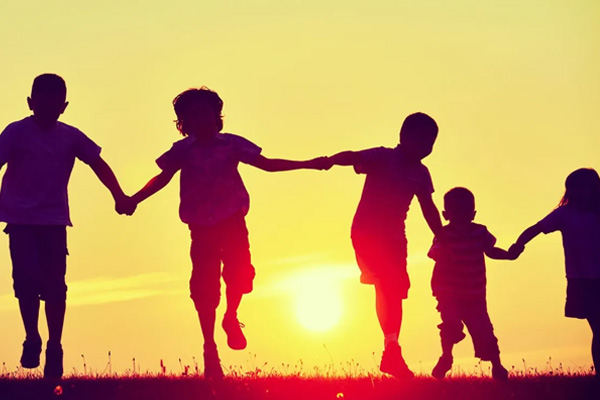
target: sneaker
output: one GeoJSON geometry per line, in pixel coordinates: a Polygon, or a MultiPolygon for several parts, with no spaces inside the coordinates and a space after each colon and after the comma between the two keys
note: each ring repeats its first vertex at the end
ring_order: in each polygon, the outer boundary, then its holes
{"type": "Polygon", "coordinates": [[[247,341],[243,333],[241,328],[245,327],[245,325],[241,323],[234,317],[225,317],[222,322],[222,326],[227,335],[227,340],[228,346],[232,349],[236,350],[240,350],[245,349],[247,345],[247,341]]]}
{"type": "Polygon", "coordinates": [[[215,345],[215,347],[204,348],[204,378],[210,380],[221,380],[224,376],[217,350],[215,345]]]}
{"type": "Polygon", "coordinates": [[[492,375],[493,379],[501,381],[505,381],[508,380],[508,372],[501,364],[497,364],[499,365],[492,366],[492,375]]]}
{"type": "Polygon", "coordinates": [[[442,355],[435,366],[432,371],[432,376],[438,379],[443,379],[448,371],[452,368],[453,360],[453,356],[446,356],[442,355]]]}
{"type": "Polygon", "coordinates": [[[392,375],[397,378],[402,379],[407,379],[415,377],[413,373],[407,366],[402,356],[400,346],[396,343],[392,343],[387,346],[383,352],[380,366],[380,370],[385,373],[392,375]]]}
{"type": "Polygon", "coordinates": [[[42,347],[42,343],[41,339],[35,340],[28,340],[26,339],[23,344],[23,348],[22,355],[20,361],[23,368],[37,368],[40,364],[40,356],[42,347]]]}
{"type": "Polygon", "coordinates": [[[44,378],[49,379],[60,379],[63,374],[63,352],[61,344],[53,345],[48,343],[46,350],[46,361],[44,369],[44,378]]]}

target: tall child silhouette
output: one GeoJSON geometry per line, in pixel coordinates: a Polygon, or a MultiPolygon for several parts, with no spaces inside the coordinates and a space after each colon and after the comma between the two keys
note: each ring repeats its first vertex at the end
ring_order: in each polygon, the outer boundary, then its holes
{"type": "Polygon", "coordinates": [[[476,214],[474,196],[467,188],[457,187],[445,193],[443,217],[449,221],[435,237],[428,255],[436,261],[431,283],[433,294],[437,299],[442,322],[439,326],[443,353],[431,374],[441,380],[451,368],[453,363],[452,349],[454,345],[466,337],[462,329],[466,325],[472,338],[476,357],[492,362],[492,375],[495,379],[506,380],[509,372],[501,365],[498,345],[487,310],[486,295],[486,277],[485,256],[495,259],[515,259],[508,252],[495,246],[496,239],[485,226],[472,222],[476,214]]]}
{"type": "Polygon", "coordinates": [[[23,368],[35,368],[39,365],[42,343],[38,327],[40,300],[44,300],[49,336],[46,349],[44,376],[48,378],[60,378],[63,373],[63,352],[61,342],[65,311],[67,286],[65,282],[67,247],[66,226],[71,226],[67,192],[67,185],[76,158],[88,164],[114,197],[117,207],[129,212],[129,205],[112,170],[100,155],[101,148],[78,129],[58,121],[67,106],[65,81],[59,76],[54,74],[44,74],[35,78],[28,103],[33,115],[9,124],[0,135],[0,166],[7,164],[0,193],[0,220],[7,223],[5,231],[9,236],[9,245],[13,268],[14,291],[18,300],[26,334],[21,361],[23,368]]]}
{"type": "Polygon", "coordinates": [[[174,99],[173,104],[177,118],[176,125],[179,131],[185,138],[177,142],[156,161],[162,172],[150,180],[132,199],[137,204],[166,186],[177,171],[181,171],[180,178],[180,219],[188,225],[191,232],[191,258],[193,267],[190,282],[191,296],[198,314],[204,339],[204,354],[205,378],[220,379],[223,375],[214,337],[215,311],[220,301],[220,279],[222,275],[226,285],[227,308],[221,325],[228,336],[228,345],[233,349],[245,349],[246,341],[237,318],[237,311],[243,295],[251,292],[255,271],[251,263],[245,217],[249,207],[249,196],[238,171],[239,161],[267,171],[281,171],[305,168],[314,169],[326,169],[332,166],[326,157],[305,161],[296,161],[266,158],[261,153],[261,148],[241,136],[221,132],[223,125],[221,111],[224,104],[216,92],[204,87],[184,91],[174,99]]]}
{"type": "Polygon", "coordinates": [[[592,344],[592,356],[597,378],[599,375],[597,369],[600,365],[600,177],[594,169],[581,168],[571,173],[565,181],[566,191],[557,208],[540,221],[527,229],[520,235],[516,242],[509,250],[517,256],[521,253],[527,243],[541,233],[561,232],[564,251],[567,282],[567,289],[565,311],[565,317],[587,319],[593,333],[592,344]]]}
{"type": "Polygon", "coordinates": [[[336,165],[352,165],[357,173],[366,175],[362,196],[352,224],[351,237],[361,275],[361,282],[375,286],[377,316],[384,335],[384,347],[380,367],[381,371],[402,378],[413,376],[402,356],[398,340],[402,319],[402,302],[407,296],[410,284],[407,272],[407,242],[405,234],[405,221],[409,206],[414,196],[418,199],[424,217],[433,232],[438,232],[441,226],[439,213],[432,199],[433,185],[428,169],[420,162],[431,153],[438,131],[437,123],[428,114],[416,113],[406,117],[400,131],[400,144],[394,148],[379,147],[360,151],[344,151],[329,158],[336,165]]]}

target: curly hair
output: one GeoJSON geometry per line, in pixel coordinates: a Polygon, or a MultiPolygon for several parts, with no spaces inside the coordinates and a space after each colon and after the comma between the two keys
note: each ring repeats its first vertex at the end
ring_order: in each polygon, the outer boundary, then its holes
{"type": "Polygon", "coordinates": [[[190,111],[190,105],[200,103],[210,108],[214,112],[217,123],[218,131],[221,131],[223,127],[223,118],[222,114],[223,102],[217,93],[205,86],[189,89],[177,95],[172,102],[177,118],[175,121],[177,129],[182,135],[187,136],[187,134],[183,130],[183,122],[190,111]]]}

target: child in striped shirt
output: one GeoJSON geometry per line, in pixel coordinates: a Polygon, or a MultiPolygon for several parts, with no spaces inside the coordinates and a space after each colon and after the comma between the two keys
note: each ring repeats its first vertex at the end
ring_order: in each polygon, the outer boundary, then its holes
{"type": "Polygon", "coordinates": [[[484,226],[473,222],[476,213],[474,195],[467,188],[457,187],[445,193],[443,217],[449,221],[435,238],[428,256],[436,261],[431,282],[433,293],[438,302],[437,308],[443,321],[439,326],[443,354],[431,373],[435,378],[443,379],[452,366],[453,361],[452,350],[454,345],[466,337],[462,329],[466,325],[472,338],[476,357],[492,362],[492,378],[506,380],[509,374],[500,362],[498,342],[493,332],[493,327],[487,311],[486,296],[486,283],[485,256],[495,259],[511,259],[515,258],[505,250],[495,247],[496,238],[484,226]]]}

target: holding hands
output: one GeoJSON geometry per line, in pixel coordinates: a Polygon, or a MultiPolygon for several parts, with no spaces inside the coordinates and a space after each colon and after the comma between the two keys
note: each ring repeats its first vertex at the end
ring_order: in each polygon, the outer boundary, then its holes
{"type": "Polygon", "coordinates": [[[124,195],[115,201],[115,209],[118,214],[122,215],[124,214],[130,216],[136,211],[137,203],[132,197],[124,195]]]}
{"type": "Polygon", "coordinates": [[[318,157],[311,160],[307,161],[307,168],[321,170],[328,170],[334,165],[333,161],[330,157],[324,156],[320,157],[318,157]]]}

